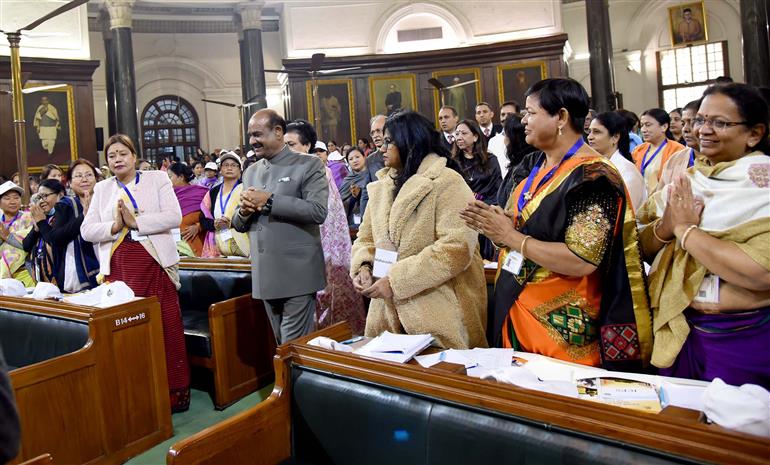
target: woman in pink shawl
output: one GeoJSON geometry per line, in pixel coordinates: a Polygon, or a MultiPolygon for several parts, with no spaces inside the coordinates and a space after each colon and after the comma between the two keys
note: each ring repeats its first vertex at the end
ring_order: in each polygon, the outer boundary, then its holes
{"type": "Polygon", "coordinates": [[[188,184],[194,175],[189,166],[179,163],[175,163],[167,170],[182,212],[182,221],[180,225],[181,240],[177,247],[181,254],[190,255],[190,250],[196,257],[201,255],[205,233],[202,229],[199,221],[200,215],[200,205],[203,198],[209,191],[205,186],[188,184]],[[185,243],[190,247],[185,247],[185,243]]]}
{"type": "MultiPolygon", "coordinates": [[[[344,320],[348,322],[354,334],[363,334],[365,315],[362,297],[354,290],[349,273],[351,253],[351,244],[345,208],[331,172],[327,167],[327,178],[329,182],[329,190],[327,216],[325,221],[320,227],[320,231],[326,266],[327,287],[316,295],[318,303],[316,312],[318,329],[344,320]]],[[[307,154],[310,149],[316,145],[316,132],[311,124],[302,119],[288,124],[284,139],[290,149],[296,152],[307,154]]]]}

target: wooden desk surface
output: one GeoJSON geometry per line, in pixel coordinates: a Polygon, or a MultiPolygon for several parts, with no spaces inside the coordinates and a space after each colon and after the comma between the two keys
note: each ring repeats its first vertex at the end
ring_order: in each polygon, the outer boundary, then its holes
{"type": "Polygon", "coordinates": [[[351,338],[350,329],[342,322],[308,336],[279,347],[275,363],[278,372],[280,362],[287,365],[280,370],[288,369],[289,363],[305,366],[394,387],[435,397],[534,420],[556,426],[638,445],[708,462],[724,463],[767,464],[770,457],[770,439],[750,435],[703,423],[698,412],[670,407],[660,414],[653,414],[600,403],[529,390],[512,385],[474,378],[442,369],[424,368],[414,363],[402,364],[387,362],[342,352],[336,352],[307,345],[308,339],[321,335],[340,341],[351,338]]]}

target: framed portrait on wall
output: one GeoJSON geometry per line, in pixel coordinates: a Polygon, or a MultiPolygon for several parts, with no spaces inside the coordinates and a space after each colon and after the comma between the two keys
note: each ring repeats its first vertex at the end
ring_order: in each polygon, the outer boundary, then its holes
{"type": "Polygon", "coordinates": [[[370,100],[371,115],[382,114],[388,116],[400,110],[416,110],[416,78],[414,74],[405,74],[403,75],[369,77],[370,100]]]}
{"type": "MultiPolygon", "coordinates": [[[[333,80],[318,80],[318,106],[320,127],[316,128],[319,140],[326,142],[333,140],[339,144],[348,143],[355,144],[357,137],[355,123],[355,107],[351,79],[337,79],[333,80]]],[[[313,106],[312,89],[312,82],[307,80],[306,85],[307,104],[309,119],[312,124],[315,120],[315,114],[313,106]]]]}
{"type": "Polygon", "coordinates": [[[669,26],[672,44],[674,46],[678,46],[708,41],[708,38],[705,7],[702,1],[682,4],[668,8],[669,26]]]}
{"type": "MultiPolygon", "coordinates": [[[[62,87],[23,94],[24,106],[24,116],[26,123],[26,140],[28,165],[30,173],[38,173],[47,164],[54,164],[65,168],[73,160],[78,159],[76,124],[74,105],[73,87],[69,85],[62,85],[62,87]]],[[[42,85],[28,84],[25,89],[39,87],[42,85]]]]}
{"type": "Polygon", "coordinates": [[[446,105],[454,107],[457,111],[460,120],[467,119],[473,119],[475,116],[475,106],[481,99],[480,71],[479,68],[464,68],[466,69],[447,70],[437,71],[432,73],[432,78],[435,78],[445,86],[450,88],[442,89],[442,91],[434,90],[434,115],[437,115],[439,110],[442,105],[446,105]]]}
{"type": "Polygon", "coordinates": [[[501,104],[507,101],[514,101],[520,104],[522,108],[525,104],[525,94],[529,87],[535,83],[547,77],[546,66],[545,61],[533,61],[535,62],[516,63],[500,65],[497,68],[499,102],[501,104]]]}

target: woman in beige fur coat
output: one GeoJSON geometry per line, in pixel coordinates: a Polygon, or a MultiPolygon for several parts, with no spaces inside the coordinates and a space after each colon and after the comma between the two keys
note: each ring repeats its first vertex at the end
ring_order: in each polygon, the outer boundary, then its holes
{"type": "Polygon", "coordinates": [[[386,167],[377,173],[379,180],[368,185],[369,202],[352,251],[351,275],[357,290],[371,299],[365,330],[366,336],[376,336],[386,330],[395,333],[432,334],[441,347],[460,349],[487,346],[485,335],[487,296],[483,266],[478,247],[478,234],[463,223],[458,214],[474,196],[460,174],[447,166],[448,156],[440,144],[440,137],[429,120],[415,112],[405,112],[389,118],[385,125],[385,137],[382,149],[386,167]],[[371,276],[377,248],[397,251],[398,256],[385,276],[376,280],[371,276]]]}

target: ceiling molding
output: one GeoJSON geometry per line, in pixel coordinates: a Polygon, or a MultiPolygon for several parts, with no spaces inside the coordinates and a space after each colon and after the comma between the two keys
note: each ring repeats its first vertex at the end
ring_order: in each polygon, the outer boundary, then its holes
{"type": "MultiPolygon", "coordinates": [[[[145,19],[133,17],[132,26],[132,33],[174,33],[178,34],[189,33],[201,34],[216,33],[238,33],[238,24],[232,20],[216,20],[194,19],[187,20],[171,19],[145,19]]],[[[278,20],[270,20],[262,19],[262,32],[275,32],[279,30],[279,24],[278,20]]],[[[89,16],[88,20],[90,32],[102,32],[102,27],[99,18],[89,16]]]]}

